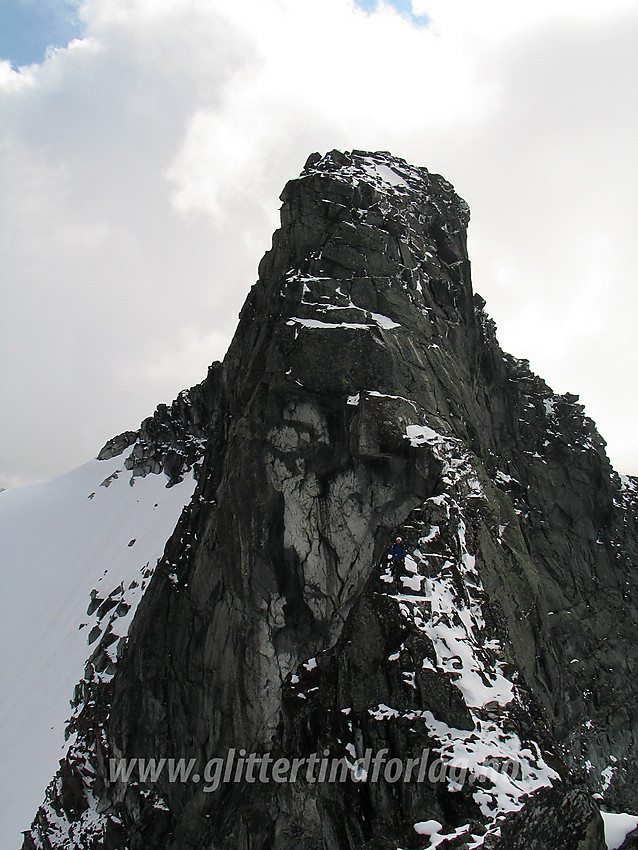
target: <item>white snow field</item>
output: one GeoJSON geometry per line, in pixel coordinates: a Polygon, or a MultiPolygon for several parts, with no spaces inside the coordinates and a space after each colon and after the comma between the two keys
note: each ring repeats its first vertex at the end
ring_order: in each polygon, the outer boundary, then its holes
{"type": "Polygon", "coordinates": [[[605,837],[608,850],[617,850],[624,842],[627,835],[638,827],[638,816],[624,813],[614,813],[601,811],[605,827],[605,837]]]}
{"type": "Polygon", "coordinates": [[[118,634],[126,633],[136,605],[185,504],[189,502],[196,482],[189,472],[182,482],[168,489],[165,474],[133,478],[124,465],[126,454],[104,461],[95,460],[58,477],[0,493],[0,559],[1,593],[0,643],[2,658],[0,698],[0,756],[2,760],[2,786],[0,790],[0,850],[19,850],[22,830],[27,830],[65,750],[64,729],[71,712],[70,702],[75,685],[83,675],[85,662],[97,644],[88,645],[88,636],[96,618],[86,616],[92,588],[104,598],[122,583],[130,609],[118,622],[118,634]]]}

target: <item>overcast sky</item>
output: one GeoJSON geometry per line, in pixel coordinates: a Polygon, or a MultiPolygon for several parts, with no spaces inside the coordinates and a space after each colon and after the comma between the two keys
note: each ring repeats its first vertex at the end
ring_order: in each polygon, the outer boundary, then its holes
{"type": "Polygon", "coordinates": [[[399,0],[393,5],[333,0],[42,0],[4,0],[0,79],[2,135],[2,457],[0,485],[11,486],[66,470],[94,456],[106,439],[139,423],[156,405],[203,378],[209,361],[224,357],[241,306],[278,221],[279,195],[286,180],[297,175],[309,153],[333,148],[387,150],[444,175],[471,206],[470,245],[475,290],[485,297],[503,348],[529,361],[557,392],[577,392],[608,443],[610,457],[620,471],[638,473],[636,377],[638,300],[637,286],[638,4],[633,0],[536,0],[533,4],[485,0],[399,0]]]}

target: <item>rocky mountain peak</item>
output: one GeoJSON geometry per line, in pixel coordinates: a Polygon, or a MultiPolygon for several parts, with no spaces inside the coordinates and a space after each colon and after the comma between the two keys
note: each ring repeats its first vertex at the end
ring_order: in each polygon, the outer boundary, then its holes
{"type": "Polygon", "coordinates": [[[445,179],[385,153],[315,153],[282,193],[281,226],[262,262],[223,364],[214,364],[194,406],[182,399],[103,449],[104,456],[133,445],[127,464],[145,474],[165,470],[173,480],[187,464],[198,463],[198,487],[165,548],[108,681],[88,663],[76,706],[75,740],[26,840],[24,847],[65,847],[59,827],[86,848],[352,848],[428,847],[436,833],[446,848],[492,847],[531,846],[541,821],[556,850],[602,848],[602,822],[592,792],[625,809],[636,806],[636,679],[619,673],[636,662],[636,485],[611,470],[601,438],[573,395],[558,396],[522,362],[502,353],[482,298],[473,294],[465,240],[470,211],[445,179]],[[241,750],[291,760],[322,753],[346,763],[346,781],[225,782],[206,790],[201,783],[109,773],[109,760],[189,757],[203,767],[241,750]],[[354,776],[357,758],[382,751],[402,764],[427,750],[435,755],[440,774],[398,784],[385,774],[363,783],[354,776]],[[396,537],[403,539],[404,557],[391,560],[396,537]],[[462,781],[451,772],[461,758],[467,771],[462,781]],[[568,830],[560,813],[564,805],[574,809],[568,830]]]}

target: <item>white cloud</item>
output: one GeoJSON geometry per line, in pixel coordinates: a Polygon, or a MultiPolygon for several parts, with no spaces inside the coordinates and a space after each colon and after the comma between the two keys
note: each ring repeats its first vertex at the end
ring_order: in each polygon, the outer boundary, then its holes
{"type": "Polygon", "coordinates": [[[443,37],[466,39],[477,45],[478,50],[484,49],[484,40],[500,43],[505,38],[526,37],[531,29],[548,23],[573,22],[592,23],[616,14],[635,10],[634,0],[578,0],[537,0],[533,3],[515,4],[508,0],[452,0],[412,0],[413,14],[427,16],[431,21],[435,32],[443,37]]]}
{"type": "Polygon", "coordinates": [[[278,194],[312,151],[335,147],[385,149],[446,175],[472,206],[471,244],[476,289],[486,297],[505,347],[526,358],[556,389],[579,392],[609,442],[613,461],[626,471],[638,472],[638,454],[631,425],[638,413],[629,390],[636,364],[635,225],[637,113],[634,99],[636,10],[629,0],[519,4],[465,0],[417,0],[413,8],[432,17],[430,27],[419,26],[386,4],[369,15],[347,0],[88,0],[81,9],[87,36],[19,73],[0,66],[0,97],[5,118],[3,250],[5,283],[3,327],[5,415],[6,476],[48,475],[85,460],[114,432],[134,426],[160,401],[169,401],[182,387],[202,379],[211,356],[221,357],[277,220],[278,194]]]}
{"type": "MultiPolygon", "coordinates": [[[[161,388],[168,382],[178,385],[191,386],[203,380],[205,376],[200,364],[208,364],[222,359],[228,346],[228,336],[222,331],[206,332],[194,325],[186,325],[179,328],[168,347],[160,340],[155,340],[155,345],[150,358],[142,374],[141,379],[161,388]]],[[[131,376],[127,373],[122,380],[131,376]]]]}

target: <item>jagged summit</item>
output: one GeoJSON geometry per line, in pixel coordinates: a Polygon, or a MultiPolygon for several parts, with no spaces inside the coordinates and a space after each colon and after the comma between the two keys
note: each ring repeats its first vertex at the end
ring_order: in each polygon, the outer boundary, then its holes
{"type": "Polygon", "coordinates": [[[440,175],[429,172],[426,168],[412,166],[403,159],[394,156],[388,152],[368,152],[355,150],[350,153],[344,153],[334,150],[323,156],[315,152],[308,159],[298,181],[313,175],[328,175],[345,183],[356,192],[361,191],[360,184],[366,184],[373,187],[375,191],[390,196],[395,206],[413,203],[420,207],[425,203],[430,203],[433,213],[445,217],[452,215],[467,227],[470,217],[470,211],[467,203],[456,194],[452,185],[440,175]]]}
{"type": "Polygon", "coordinates": [[[531,847],[539,822],[554,850],[603,848],[602,823],[592,792],[603,794],[608,807],[636,807],[636,680],[620,673],[635,664],[637,487],[611,470],[600,436],[573,396],[558,396],[522,362],[502,353],[481,298],[473,294],[466,246],[467,206],[444,179],[386,153],[335,152],[311,155],[301,175],[283,188],[281,222],[240,315],[237,331],[222,364],[214,364],[202,388],[103,449],[103,456],[126,450],[126,466],[142,475],[164,470],[173,484],[187,467],[197,468],[198,484],[139,603],[129,632],[106,671],[89,662],[76,692],[72,744],[23,847],[74,846],[95,850],[272,847],[276,850],[422,847],[477,848],[531,847]],[[199,769],[240,750],[291,760],[323,752],[346,763],[347,781],[224,782],[206,790],[201,782],[109,772],[109,759],[192,758],[199,769]],[[382,750],[402,763],[427,749],[433,753],[441,771],[418,782],[354,781],[355,759],[382,750]],[[397,536],[404,540],[405,559],[389,566],[387,553],[397,536]],[[461,758],[468,772],[463,782],[452,772],[461,758]]]}

